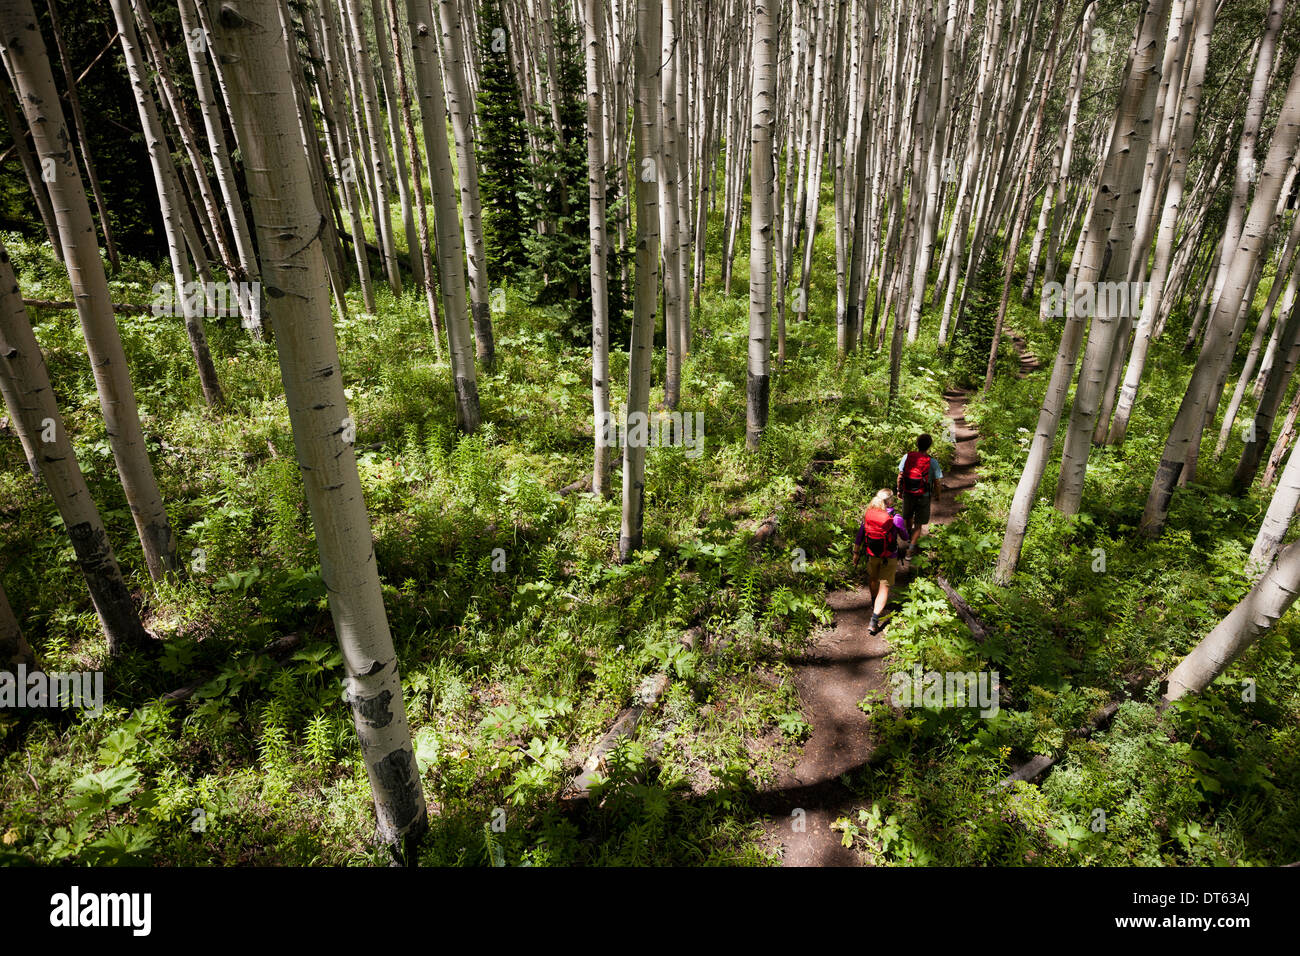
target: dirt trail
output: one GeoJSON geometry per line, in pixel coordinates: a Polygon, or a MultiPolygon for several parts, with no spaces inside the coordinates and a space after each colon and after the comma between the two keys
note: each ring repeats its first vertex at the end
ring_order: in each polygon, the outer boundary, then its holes
{"type": "MultiPolygon", "coordinates": [[[[830,828],[836,819],[853,811],[854,797],[840,777],[865,765],[875,747],[870,719],[857,705],[871,691],[887,692],[884,660],[891,648],[881,635],[870,635],[871,598],[867,587],[826,593],[826,602],[834,612],[833,625],[821,630],[805,655],[795,664],[793,677],[805,717],[813,728],[797,763],[763,795],[768,846],[781,846],[783,866],[859,866],[858,854],[842,845],[840,834],[830,828]]],[[[932,503],[931,525],[952,522],[963,506],[958,497],[977,483],[979,433],[964,420],[971,389],[947,391],[948,413],[955,431],[956,449],[952,463],[945,473],[943,496],[932,503]]],[[[1023,338],[1012,338],[1020,360],[1019,378],[1041,368],[1039,360],[1026,350],[1023,338]]],[[[905,587],[913,571],[899,571],[898,586],[905,587]]],[[[887,625],[888,609],[881,620],[887,625]]]]}

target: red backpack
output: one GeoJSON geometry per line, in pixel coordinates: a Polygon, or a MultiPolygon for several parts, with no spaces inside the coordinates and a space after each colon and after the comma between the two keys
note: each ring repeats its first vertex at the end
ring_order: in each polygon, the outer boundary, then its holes
{"type": "Polygon", "coordinates": [[[902,475],[902,489],[905,494],[912,496],[923,496],[929,493],[931,480],[931,456],[924,452],[914,451],[908,453],[904,460],[902,475]]]}
{"type": "Polygon", "coordinates": [[[880,508],[871,508],[864,513],[863,524],[865,539],[865,550],[869,557],[882,557],[896,549],[897,529],[891,512],[880,508]]]}

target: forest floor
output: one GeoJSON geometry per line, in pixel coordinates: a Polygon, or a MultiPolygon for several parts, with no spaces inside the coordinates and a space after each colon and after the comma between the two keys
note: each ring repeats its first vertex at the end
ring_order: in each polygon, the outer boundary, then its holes
{"type": "MultiPolygon", "coordinates": [[[[792,669],[804,716],[813,729],[796,764],[783,773],[761,801],[769,815],[764,821],[765,843],[769,851],[779,847],[783,866],[858,866],[862,855],[846,846],[832,824],[851,813],[857,800],[844,780],[870,763],[875,745],[870,717],[858,704],[869,695],[888,699],[886,658],[892,648],[882,635],[888,629],[889,609],[882,615],[882,633],[870,634],[872,599],[869,586],[826,592],[826,602],[835,614],[831,625],[820,630],[808,650],[792,669]]],[[[932,502],[930,527],[951,523],[964,508],[959,496],[977,484],[979,432],[965,422],[967,403],[973,388],[944,391],[955,440],[955,454],[944,479],[944,494],[932,502]]],[[[1039,359],[1026,349],[1024,338],[1014,337],[1013,342],[1020,360],[1020,379],[1042,368],[1039,359]]],[[[897,586],[889,605],[897,604],[918,570],[911,564],[897,572],[897,586]]]]}

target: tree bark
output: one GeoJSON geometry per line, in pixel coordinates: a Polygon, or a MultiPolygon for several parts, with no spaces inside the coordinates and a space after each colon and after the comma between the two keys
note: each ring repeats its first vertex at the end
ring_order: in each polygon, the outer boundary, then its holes
{"type": "Polygon", "coordinates": [[[596,439],[594,445],[592,492],[599,497],[607,496],[610,465],[610,444],[601,437],[601,427],[610,421],[609,378],[609,325],[606,265],[607,235],[604,149],[603,78],[604,27],[601,0],[583,0],[585,17],[584,29],[587,96],[587,143],[589,194],[590,275],[592,303],[592,396],[596,439]]]}
{"type": "Polygon", "coordinates": [[[619,544],[620,561],[627,562],[643,543],[646,441],[644,424],[638,436],[632,429],[637,415],[642,423],[648,419],[654,332],[659,295],[659,183],[654,169],[660,153],[659,138],[660,95],[656,69],[661,51],[661,0],[635,0],[634,75],[635,88],[634,119],[637,227],[634,312],[629,353],[629,372],[626,439],[624,446],[622,516],[619,544]]]}
{"type": "Polygon", "coordinates": [[[1190,693],[1198,693],[1204,690],[1291,607],[1300,591],[1300,540],[1287,546],[1278,557],[1277,561],[1236,606],[1177,666],[1168,676],[1164,701],[1172,702],[1190,693]]]}
{"type": "Polygon", "coordinates": [[[298,459],[321,557],[321,569],[345,669],[345,698],[352,711],[374,797],[381,840],[392,847],[404,843],[409,855],[427,827],[427,811],[409,733],[397,660],[385,613],[366,506],[348,430],[350,423],[333,326],[318,212],[309,182],[310,170],[305,150],[296,138],[282,133],[295,127],[297,106],[276,0],[209,0],[218,51],[226,64],[240,142],[247,154],[248,183],[272,307],[277,346],[298,459]]]}
{"type": "Polygon", "coordinates": [[[481,418],[472,336],[469,325],[464,252],[450,154],[446,134],[447,118],[443,88],[439,73],[435,29],[428,3],[420,0],[406,0],[406,9],[411,39],[413,63],[433,198],[439,278],[446,321],[459,427],[468,434],[478,430],[481,418]]]}
{"type": "Polygon", "coordinates": [[[749,314],[749,337],[746,406],[747,411],[746,446],[751,452],[758,449],[768,421],[770,380],[771,294],[772,279],[774,178],[773,155],[773,134],[775,103],[775,60],[776,32],[771,0],[756,0],[753,12],[751,127],[751,192],[749,314]]]}
{"type": "MultiPolygon", "coordinates": [[[[32,471],[44,480],[62,519],[88,587],[110,654],[143,645],[148,640],[106,533],[102,518],[85,482],[50,383],[46,366],[23,306],[17,281],[6,250],[0,243],[0,394],[16,426],[32,471]]],[[[6,641],[0,632],[0,664],[6,663],[6,641]]]]}
{"type": "Polygon", "coordinates": [[[157,582],[166,572],[178,570],[175,554],[176,544],[146,448],[122,343],[115,323],[105,270],[99,256],[91,214],[60,109],[59,99],[31,0],[8,0],[0,6],[0,44],[8,50],[7,62],[40,158],[53,160],[54,176],[48,185],[73,290],[111,446],[150,575],[157,582]]]}
{"type": "Polygon", "coordinates": [[[1232,256],[1222,291],[1215,304],[1200,355],[1164,449],[1147,501],[1141,523],[1141,532],[1148,537],[1159,537],[1166,523],[1170,501],[1194,443],[1199,445],[1206,418],[1206,405],[1215,397],[1210,393],[1225,363],[1231,360],[1231,352],[1226,346],[1250,281],[1275,216],[1282,180],[1300,137],[1300,59],[1294,69],[1249,212],[1232,256]]]}
{"type": "Polygon", "coordinates": [[[478,360],[489,370],[495,365],[495,350],[490,305],[490,291],[484,244],[477,164],[472,127],[474,102],[465,73],[464,46],[460,30],[457,0],[436,0],[441,23],[443,70],[447,86],[446,92],[456,146],[465,249],[467,253],[468,288],[478,360]]]}

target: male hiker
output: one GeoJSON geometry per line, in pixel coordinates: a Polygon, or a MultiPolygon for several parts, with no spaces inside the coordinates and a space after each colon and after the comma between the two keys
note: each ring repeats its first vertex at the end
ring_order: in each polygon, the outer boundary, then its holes
{"type": "Polygon", "coordinates": [[[937,459],[928,454],[932,444],[931,435],[923,433],[916,439],[916,450],[907,453],[900,460],[898,469],[897,490],[902,499],[902,514],[906,524],[911,548],[902,556],[905,564],[911,554],[919,549],[919,540],[930,520],[931,497],[937,498],[941,495],[943,475],[937,459]]]}
{"type": "Polygon", "coordinates": [[[873,598],[870,633],[874,635],[879,631],[879,617],[888,600],[889,590],[893,586],[898,566],[898,541],[900,537],[905,544],[909,538],[906,522],[892,509],[893,495],[888,489],[880,489],[870,502],[858,530],[853,549],[853,565],[857,566],[861,552],[865,549],[868,556],[867,567],[869,590],[873,598]]]}

